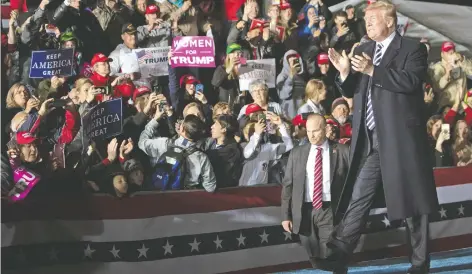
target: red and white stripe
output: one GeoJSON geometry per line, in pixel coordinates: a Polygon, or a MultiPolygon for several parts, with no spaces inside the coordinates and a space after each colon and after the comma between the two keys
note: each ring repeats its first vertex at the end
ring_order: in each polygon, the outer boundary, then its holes
{"type": "MultiPolygon", "coordinates": [[[[135,241],[157,238],[224,231],[276,225],[280,225],[280,186],[261,186],[255,187],[225,189],[215,194],[198,191],[186,191],[139,195],[132,198],[119,200],[108,196],[81,198],[58,198],[54,200],[49,199],[28,203],[3,206],[2,247],[38,243],[78,241],[77,240],[96,242],[135,241]]],[[[39,268],[28,273],[154,273],[151,269],[159,269],[159,273],[188,273],[189,268],[194,273],[265,273],[290,269],[309,267],[304,249],[297,244],[286,244],[211,254],[144,262],[114,262],[100,263],[92,268],[90,263],[75,265],[62,265],[39,268]]],[[[404,227],[397,229],[363,235],[355,254],[356,260],[369,260],[382,257],[406,256],[404,227]]],[[[442,251],[472,246],[472,217],[436,222],[430,225],[432,251],[442,251]]],[[[439,203],[447,203],[472,200],[472,166],[463,168],[439,169],[435,171],[439,203]]],[[[378,208],[370,213],[378,213],[378,208]]]]}

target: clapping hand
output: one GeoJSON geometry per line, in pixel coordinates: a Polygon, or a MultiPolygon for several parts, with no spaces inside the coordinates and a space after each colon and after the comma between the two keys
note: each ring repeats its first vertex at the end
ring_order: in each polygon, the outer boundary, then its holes
{"type": "Polygon", "coordinates": [[[340,72],[341,80],[344,81],[347,77],[349,73],[351,64],[349,58],[344,50],[343,50],[342,54],[338,53],[337,51],[332,48],[331,47],[328,51],[329,58],[334,67],[340,72]]]}
{"type": "Polygon", "coordinates": [[[110,162],[113,162],[116,158],[117,154],[118,142],[116,138],[113,138],[108,145],[107,150],[108,155],[107,158],[110,162]]]}
{"type": "Polygon", "coordinates": [[[120,158],[122,159],[126,159],[129,154],[130,154],[134,147],[134,144],[131,138],[127,139],[129,140],[123,140],[120,147],[120,158]]]}
{"type": "Polygon", "coordinates": [[[374,67],[371,57],[366,54],[363,51],[362,55],[354,55],[351,59],[351,66],[353,70],[370,76],[373,77],[374,67]]]}

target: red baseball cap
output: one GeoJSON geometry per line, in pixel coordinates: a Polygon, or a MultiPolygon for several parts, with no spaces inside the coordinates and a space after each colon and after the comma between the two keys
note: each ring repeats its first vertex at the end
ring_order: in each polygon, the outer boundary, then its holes
{"type": "Polygon", "coordinates": [[[133,101],[136,101],[136,98],[140,96],[151,92],[151,89],[149,87],[145,86],[141,86],[141,87],[135,89],[133,95],[133,101]]]}
{"type": "Polygon", "coordinates": [[[289,9],[291,8],[291,4],[285,0],[281,0],[280,5],[280,9],[283,10],[289,9]]]}
{"type": "Polygon", "coordinates": [[[329,64],[329,58],[328,54],[323,52],[323,53],[318,54],[317,59],[317,61],[319,65],[324,64],[329,64]]]}
{"type": "Polygon", "coordinates": [[[102,53],[98,53],[94,55],[91,61],[91,66],[93,67],[96,63],[103,62],[112,62],[113,60],[102,53]]]}
{"type": "Polygon", "coordinates": [[[262,111],[264,110],[258,105],[256,104],[249,104],[246,109],[245,111],[245,115],[248,116],[253,113],[255,112],[262,111]]]}
{"type": "Polygon", "coordinates": [[[301,125],[306,127],[307,120],[305,120],[303,119],[301,114],[299,114],[295,116],[292,120],[292,124],[295,126],[299,126],[301,125]]]}
{"type": "Polygon", "coordinates": [[[454,43],[449,41],[446,41],[442,43],[441,51],[443,52],[447,52],[451,50],[455,50],[455,45],[454,43]]]}
{"type": "Polygon", "coordinates": [[[146,14],[156,14],[160,13],[160,10],[158,6],[154,4],[151,4],[146,7],[145,15],[146,14]]]}
{"type": "Polygon", "coordinates": [[[185,75],[180,78],[180,85],[182,88],[183,84],[192,84],[199,83],[201,82],[192,75],[188,74],[189,75],[185,75]]]}
{"type": "Polygon", "coordinates": [[[30,144],[36,141],[37,139],[37,137],[33,134],[29,132],[17,132],[16,137],[17,144],[22,145],[26,144],[30,144]]]}

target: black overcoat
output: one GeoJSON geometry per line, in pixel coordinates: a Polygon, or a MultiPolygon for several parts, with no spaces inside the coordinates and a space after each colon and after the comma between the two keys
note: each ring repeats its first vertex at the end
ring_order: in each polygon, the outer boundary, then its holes
{"type": "MultiPolygon", "coordinates": [[[[427,54],[426,47],[417,41],[402,37],[397,32],[382,58],[380,65],[374,69],[372,80],[372,100],[376,129],[379,142],[380,161],[384,193],[389,219],[393,220],[430,213],[437,209],[438,203],[426,127],[426,118],[423,111],[425,106],[422,85],[427,75],[427,54]]],[[[354,111],[351,152],[351,164],[341,201],[338,205],[338,213],[345,212],[349,202],[355,180],[366,151],[364,143],[366,139],[365,114],[365,109],[369,80],[369,76],[352,71],[343,83],[337,82],[338,87],[343,95],[349,98],[353,97],[354,111]]],[[[374,40],[357,47],[355,55],[362,55],[362,51],[372,57],[376,46],[374,40]]]]}

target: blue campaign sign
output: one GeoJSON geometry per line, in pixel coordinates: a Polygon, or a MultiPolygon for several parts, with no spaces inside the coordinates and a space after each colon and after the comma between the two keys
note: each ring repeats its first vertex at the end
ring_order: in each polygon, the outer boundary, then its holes
{"type": "Polygon", "coordinates": [[[90,138],[94,140],[99,139],[103,139],[115,136],[121,134],[123,125],[122,108],[123,106],[121,97],[117,99],[115,99],[103,102],[93,108],[82,118],[82,122],[84,133],[90,138]]]}
{"type": "Polygon", "coordinates": [[[71,76],[73,74],[74,52],[74,48],[68,48],[66,49],[51,50],[39,51],[33,51],[31,61],[30,71],[29,78],[50,78],[55,75],[67,76],[71,76]]]}

